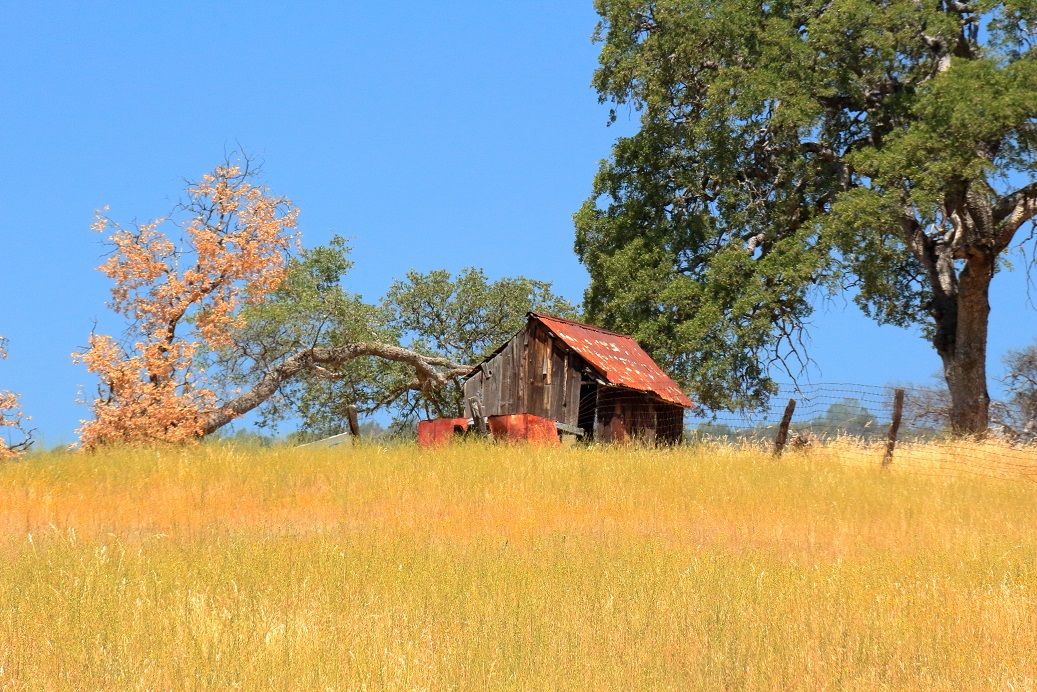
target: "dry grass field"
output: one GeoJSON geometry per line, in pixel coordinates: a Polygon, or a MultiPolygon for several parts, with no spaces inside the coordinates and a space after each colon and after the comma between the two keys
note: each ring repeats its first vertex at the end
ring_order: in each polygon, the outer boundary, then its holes
{"type": "Polygon", "coordinates": [[[202,446],[184,450],[41,455],[0,467],[0,689],[170,688],[429,689],[449,688],[572,689],[681,688],[1032,689],[1037,687],[1037,486],[1028,468],[1011,478],[986,478],[950,457],[923,470],[908,448],[890,470],[880,470],[875,454],[837,445],[775,459],[762,453],[713,446],[674,450],[538,449],[463,444],[432,453],[409,446],[311,451],[202,446]]]}

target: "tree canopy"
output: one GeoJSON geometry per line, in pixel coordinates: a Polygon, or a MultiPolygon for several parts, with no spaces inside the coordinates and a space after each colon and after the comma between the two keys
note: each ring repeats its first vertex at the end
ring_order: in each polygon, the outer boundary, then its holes
{"type": "MultiPolygon", "coordinates": [[[[446,269],[425,273],[410,271],[405,278],[392,284],[382,302],[392,328],[398,332],[405,345],[419,352],[433,354],[458,362],[479,363],[525,326],[527,312],[534,311],[569,318],[577,317],[576,307],[552,292],[550,283],[517,276],[490,281],[481,268],[463,268],[454,278],[446,269]]],[[[425,404],[440,415],[461,410],[463,406],[463,389],[456,382],[440,392],[437,400],[407,402],[408,411],[418,410],[425,404]]]]}
{"type": "MultiPolygon", "coordinates": [[[[249,334],[238,339],[243,343],[259,343],[288,328],[297,338],[328,345],[346,344],[359,339],[379,339],[441,362],[475,364],[522,328],[528,311],[541,311],[568,317],[575,316],[575,307],[552,292],[550,284],[522,277],[505,277],[491,282],[482,270],[468,267],[453,275],[446,270],[410,271],[405,278],[393,282],[379,302],[369,304],[343,290],[350,265],[348,246],[339,238],[327,246],[303,253],[283,287],[266,303],[248,311],[249,334]]],[[[263,406],[264,422],[271,423],[298,416],[307,430],[329,435],[346,429],[346,406],[355,405],[361,413],[386,412],[401,426],[421,417],[455,417],[463,410],[461,382],[455,378],[435,387],[427,387],[407,364],[371,357],[323,367],[283,385],[280,392],[263,406]]]]}
{"type": "MultiPolygon", "coordinates": [[[[418,415],[453,416],[461,414],[460,379],[471,365],[522,325],[527,310],[541,310],[572,316],[572,306],[552,293],[549,284],[520,277],[489,281],[480,269],[464,269],[455,279],[447,272],[413,273],[392,285],[382,302],[370,303],[344,287],[352,263],[347,242],[338,236],[326,245],[303,250],[296,227],[297,207],[256,182],[256,172],[246,157],[221,165],[188,187],[185,200],[169,215],[154,221],[122,226],[100,212],[93,228],[104,235],[111,254],[99,269],[112,281],[110,307],[126,321],[122,337],[91,334],[88,348],[73,356],[98,377],[98,393],[92,404],[94,416],[80,430],[84,448],[113,443],[182,442],[210,434],[256,408],[262,424],[299,418],[309,434],[340,432],[345,425],[347,405],[367,413],[385,408],[407,422],[418,415]]],[[[13,394],[0,393],[0,427],[18,424],[13,394]]]]}
{"type": "Polygon", "coordinates": [[[979,432],[987,426],[986,353],[989,284],[1006,249],[1020,241],[1018,229],[1037,214],[1037,55],[1034,51],[1035,0],[792,0],[762,3],[739,0],[598,0],[600,65],[593,80],[602,100],[639,112],[641,125],[635,135],[620,138],[595,178],[592,194],[576,215],[576,250],[592,276],[585,303],[589,318],[634,334],[711,408],[758,406],[769,396],[775,364],[795,369],[804,356],[800,336],[818,297],[845,290],[867,315],[884,324],[919,325],[942,359],[952,402],[952,424],[960,432],[979,432]]]}
{"type": "Polygon", "coordinates": [[[439,357],[418,353],[381,339],[368,318],[372,310],[336,286],[348,263],[340,247],[323,248],[298,256],[297,210],[288,199],[274,195],[258,183],[246,157],[241,163],[227,162],[188,186],[186,198],[167,216],[151,222],[122,226],[100,212],[93,228],[104,234],[111,253],[99,269],[112,281],[110,307],[127,321],[122,338],[91,333],[88,349],[73,356],[98,377],[98,393],[92,404],[94,416],[79,430],[84,448],[115,443],[183,442],[207,435],[271,400],[276,402],[299,378],[318,377],[375,358],[408,366],[423,390],[440,387],[466,371],[465,366],[439,357]]]}

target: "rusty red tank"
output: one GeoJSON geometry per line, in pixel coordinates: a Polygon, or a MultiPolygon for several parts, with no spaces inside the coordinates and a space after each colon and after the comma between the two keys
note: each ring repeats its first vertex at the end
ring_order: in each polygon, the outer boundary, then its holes
{"type": "Polygon", "coordinates": [[[418,444],[423,447],[431,447],[443,445],[452,441],[455,436],[464,434],[468,428],[468,418],[445,418],[444,419],[424,420],[418,422],[418,444]]]}
{"type": "Polygon", "coordinates": [[[560,441],[555,421],[530,414],[513,414],[507,415],[490,416],[487,420],[489,430],[494,440],[512,442],[526,442],[537,445],[548,446],[560,446],[560,441]]]}

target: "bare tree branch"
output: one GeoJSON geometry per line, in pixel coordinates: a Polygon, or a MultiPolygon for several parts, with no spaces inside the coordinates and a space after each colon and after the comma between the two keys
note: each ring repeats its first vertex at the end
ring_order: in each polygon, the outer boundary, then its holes
{"type": "Polygon", "coordinates": [[[1037,182],[1033,182],[1001,198],[994,207],[994,220],[998,227],[998,236],[996,242],[996,250],[1000,251],[1008,247],[1012,240],[1017,229],[1024,223],[1037,215],[1037,182]]]}
{"type": "Polygon", "coordinates": [[[267,372],[252,389],[226,403],[206,415],[202,434],[207,435],[259,406],[273,395],[283,383],[300,374],[324,366],[339,366],[356,359],[366,357],[375,357],[408,365],[414,368],[416,375],[415,386],[409,388],[429,391],[444,387],[450,380],[463,376],[471,370],[471,366],[454,363],[444,358],[425,355],[395,345],[373,342],[360,342],[344,346],[312,348],[293,354],[267,372]]]}

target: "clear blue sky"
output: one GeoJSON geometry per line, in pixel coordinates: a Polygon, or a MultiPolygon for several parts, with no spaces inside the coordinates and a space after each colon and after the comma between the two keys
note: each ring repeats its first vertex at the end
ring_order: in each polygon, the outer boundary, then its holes
{"type": "MultiPolygon", "coordinates": [[[[19,391],[47,446],[70,441],[87,408],[74,403],[79,387],[89,399],[93,382],[68,356],[83,345],[95,319],[100,331],[118,332],[119,326],[106,311],[107,284],[95,270],[103,249],[89,227],[93,210],[107,203],[117,220],[148,219],[167,212],[188,178],[197,177],[239,144],[262,159],[268,186],[298,203],[306,245],[322,244],[335,232],[353,238],[356,264],[348,286],[374,300],[405,271],[480,265],[493,277],[518,273],[551,281],[560,293],[579,301],[588,278],[572,252],[572,214],[587,195],[598,160],[606,156],[614,138],[636,125],[627,113],[613,129],[589,84],[598,51],[589,39],[596,20],[590,1],[287,3],[280,10],[267,3],[1,3],[0,196],[0,333],[10,338],[10,360],[0,363],[0,388],[19,391]]],[[[813,380],[867,383],[926,382],[939,370],[938,359],[916,333],[873,325],[839,299],[818,311],[812,332],[813,380]]],[[[1001,354],[1037,339],[1037,315],[1028,303],[1025,276],[1018,272],[996,278],[991,343],[992,372],[999,375],[1001,354]]]]}

